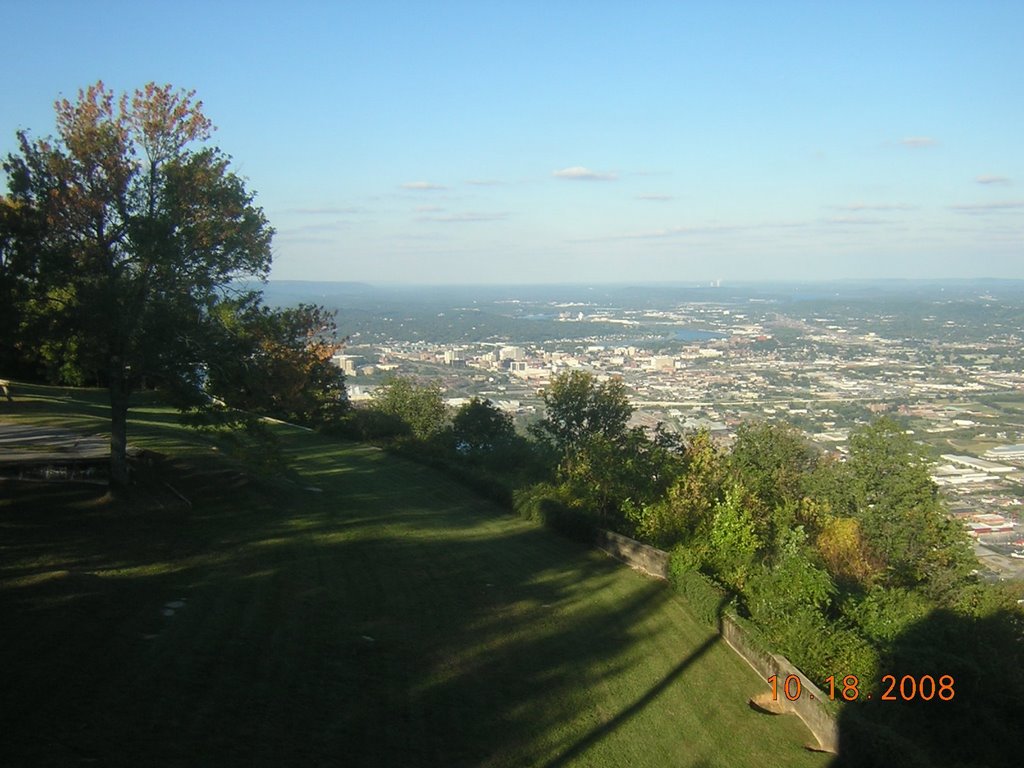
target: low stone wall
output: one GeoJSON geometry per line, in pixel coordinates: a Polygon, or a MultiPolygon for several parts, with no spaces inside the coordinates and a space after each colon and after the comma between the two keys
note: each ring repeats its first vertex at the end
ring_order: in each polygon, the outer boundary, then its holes
{"type": "MultiPolygon", "coordinates": [[[[819,750],[838,752],[839,736],[836,721],[828,707],[826,695],[785,657],[763,651],[747,637],[747,631],[732,617],[726,614],[720,617],[719,628],[722,636],[731,648],[755,670],[766,684],[769,677],[777,675],[777,699],[771,702],[771,711],[795,713],[807,726],[817,740],[819,750]],[[784,694],[785,679],[790,675],[797,675],[801,684],[801,693],[795,701],[789,701],[784,694]]],[[[594,538],[597,547],[634,568],[661,579],[668,578],[668,553],[611,531],[598,530],[594,538]]]]}
{"type": "Polygon", "coordinates": [[[633,539],[607,530],[600,529],[595,532],[595,543],[597,547],[619,560],[652,576],[662,579],[668,579],[668,554],[663,551],[642,543],[633,539]]]}
{"type": "Polygon", "coordinates": [[[834,753],[838,751],[839,733],[837,724],[827,705],[828,698],[820,689],[785,657],[763,651],[750,642],[744,629],[730,615],[723,615],[720,624],[722,638],[766,681],[773,675],[777,676],[777,703],[781,712],[793,712],[805,723],[817,740],[820,749],[834,753]],[[800,694],[795,701],[788,700],[784,693],[785,679],[794,674],[801,682],[800,694]]]}

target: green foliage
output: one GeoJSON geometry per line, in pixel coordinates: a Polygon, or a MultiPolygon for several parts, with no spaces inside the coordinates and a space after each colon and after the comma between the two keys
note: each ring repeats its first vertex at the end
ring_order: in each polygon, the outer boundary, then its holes
{"type": "Polygon", "coordinates": [[[409,378],[399,377],[391,377],[375,391],[372,407],[381,413],[400,419],[407,424],[414,438],[423,441],[428,440],[440,432],[445,425],[447,418],[447,410],[443,401],[440,388],[436,383],[419,384],[409,378]]]}
{"type": "Polygon", "coordinates": [[[516,434],[511,416],[497,408],[490,400],[474,397],[459,408],[452,420],[452,433],[456,450],[471,455],[477,455],[495,451],[510,443],[516,434]]]}
{"type": "Polygon", "coordinates": [[[6,329],[0,336],[0,368],[7,376],[23,376],[34,373],[38,360],[38,344],[31,342],[46,336],[37,325],[38,319],[34,309],[37,303],[33,299],[33,287],[38,280],[38,262],[34,255],[38,249],[45,226],[45,222],[38,210],[0,194],[0,328],[6,329]]]}
{"type": "Polygon", "coordinates": [[[873,691],[879,676],[879,657],[877,651],[854,631],[843,625],[829,621],[819,612],[805,605],[789,615],[767,624],[759,624],[767,640],[776,651],[784,655],[813,680],[823,681],[830,675],[844,676],[850,674],[856,675],[862,683],[861,691],[873,691]]]}
{"type": "Polygon", "coordinates": [[[624,436],[626,424],[634,410],[628,401],[624,384],[616,378],[599,384],[594,375],[579,370],[556,375],[542,394],[545,406],[545,417],[531,429],[539,439],[551,441],[562,455],[571,456],[589,440],[596,437],[614,440],[624,436]]]}
{"type": "Polygon", "coordinates": [[[813,562],[803,529],[799,527],[786,533],[781,544],[780,550],[772,565],[763,564],[755,570],[745,591],[747,605],[753,618],[767,626],[786,621],[788,616],[799,610],[806,608],[824,615],[836,594],[836,587],[828,573],[813,562]]]}
{"type": "Polygon", "coordinates": [[[754,566],[756,557],[764,544],[756,531],[754,518],[750,510],[749,495],[743,486],[735,485],[726,491],[724,499],[715,505],[708,534],[707,542],[709,563],[723,584],[736,592],[741,592],[754,566]]]}
{"type": "Polygon", "coordinates": [[[694,615],[709,626],[717,628],[719,619],[729,601],[728,593],[700,572],[701,556],[680,545],[672,550],[669,557],[668,578],[675,591],[683,598],[694,615]]]}
{"type": "Polygon", "coordinates": [[[818,458],[813,467],[803,476],[803,497],[813,499],[827,518],[833,514],[848,517],[853,515],[857,508],[857,498],[849,466],[832,455],[827,455],[818,458]]]}
{"type": "Polygon", "coordinates": [[[206,391],[233,407],[314,426],[336,425],[348,410],[344,373],[330,360],[335,348],[333,341],[335,334],[334,315],[320,307],[301,304],[296,308],[272,309],[260,305],[258,295],[252,294],[242,299],[220,302],[215,309],[206,391]]]}
{"type": "Polygon", "coordinates": [[[664,549],[669,549],[679,543],[689,541],[697,530],[708,523],[715,506],[722,499],[725,467],[721,455],[712,443],[706,429],[692,436],[683,456],[683,466],[673,472],[672,481],[661,498],[647,503],[629,505],[629,517],[641,539],[664,549]]]}
{"type": "Polygon", "coordinates": [[[872,424],[852,434],[850,440],[849,478],[855,495],[856,509],[852,511],[874,556],[886,565],[887,585],[910,587],[932,581],[940,593],[952,588],[948,581],[966,577],[971,567],[966,534],[946,518],[928,470],[928,460],[922,449],[910,440],[898,423],[882,417],[872,424]]]}
{"type": "Polygon", "coordinates": [[[847,463],[859,505],[883,510],[904,509],[932,504],[937,496],[928,471],[928,459],[922,447],[913,442],[900,424],[887,417],[881,417],[869,425],[853,432],[850,437],[850,458],[847,463]]]}
{"type": "Polygon", "coordinates": [[[13,205],[5,205],[3,233],[4,262],[18,263],[20,298],[31,297],[33,328],[48,332],[42,340],[67,339],[75,354],[75,366],[62,372],[77,379],[90,373],[109,387],[111,404],[111,479],[118,484],[127,483],[126,426],[129,393],[143,382],[177,381],[194,377],[205,326],[223,288],[236,278],[266,275],[270,267],[272,230],[239,177],[230,171],[227,157],[215,148],[202,145],[212,129],[193,93],[151,84],[119,99],[100,82],[79,92],[77,101],[61,100],[55,103],[57,138],[31,140],[26,132],[18,133],[19,149],[3,162],[13,205]]]}
{"type": "Polygon", "coordinates": [[[1015,621],[1020,635],[1024,638],[1024,582],[1016,580],[1007,582],[987,583],[975,582],[963,585],[951,601],[951,606],[961,614],[976,618],[984,618],[1001,613],[1015,621]]]}
{"type": "Polygon", "coordinates": [[[566,497],[564,491],[557,486],[546,483],[540,483],[517,490],[513,493],[513,507],[520,517],[538,522],[565,536],[588,544],[593,540],[594,532],[597,527],[597,522],[592,515],[577,505],[573,505],[566,497]]]}
{"type": "Polygon", "coordinates": [[[412,433],[410,426],[400,417],[391,413],[386,413],[376,408],[370,407],[353,407],[342,423],[336,426],[334,431],[351,438],[368,442],[388,442],[410,437],[412,433]]]}
{"type": "Polygon", "coordinates": [[[657,499],[678,475],[681,463],[670,438],[660,429],[655,440],[649,440],[641,429],[626,430],[626,424],[633,411],[621,381],[613,379],[600,383],[594,375],[578,370],[557,375],[544,391],[545,417],[529,430],[545,446],[551,446],[561,459],[558,472],[567,492],[582,505],[594,511],[607,523],[616,519],[621,527],[629,525],[621,513],[624,507],[632,510],[657,499]]]}
{"type": "Polygon", "coordinates": [[[880,646],[890,643],[916,622],[924,618],[933,607],[932,603],[919,592],[901,588],[886,588],[877,585],[862,597],[849,599],[843,607],[843,613],[848,620],[859,629],[864,637],[880,646]]]}
{"type": "Polygon", "coordinates": [[[578,446],[571,459],[562,461],[559,473],[566,485],[568,492],[586,506],[594,510],[605,520],[618,520],[622,523],[620,512],[654,501],[662,494],[681,469],[682,462],[679,456],[656,442],[648,439],[641,428],[633,428],[616,439],[600,435],[593,435],[578,446]]]}
{"type": "Polygon", "coordinates": [[[751,494],[765,509],[772,509],[785,504],[800,501],[804,477],[814,464],[814,455],[799,433],[790,425],[761,422],[753,424],[743,424],[738,427],[735,442],[729,455],[729,464],[734,476],[747,487],[751,494]]]}

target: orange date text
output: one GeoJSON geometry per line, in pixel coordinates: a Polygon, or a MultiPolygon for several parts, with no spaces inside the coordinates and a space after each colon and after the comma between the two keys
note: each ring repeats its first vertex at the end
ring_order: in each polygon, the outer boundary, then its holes
{"type": "MultiPolygon", "coordinates": [[[[953,700],[955,696],[955,681],[952,675],[935,676],[928,674],[918,676],[885,674],[881,680],[879,701],[930,701],[935,699],[946,702],[953,700]]],[[[826,678],[823,688],[828,690],[828,699],[852,702],[863,699],[872,700],[872,693],[862,694],[860,679],[853,674],[840,677],[835,675],[826,678]]],[[[776,674],[766,678],[771,687],[773,700],[779,700],[780,695],[790,701],[797,701],[804,694],[802,682],[799,676],[791,674],[781,679],[776,674]]]]}

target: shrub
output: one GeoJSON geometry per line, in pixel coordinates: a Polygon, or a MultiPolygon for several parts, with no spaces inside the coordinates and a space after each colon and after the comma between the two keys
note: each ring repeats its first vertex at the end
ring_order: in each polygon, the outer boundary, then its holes
{"type": "Polygon", "coordinates": [[[372,442],[387,442],[409,437],[413,433],[408,424],[396,415],[373,408],[358,407],[353,409],[341,423],[330,431],[353,439],[372,442]]]}
{"type": "Polygon", "coordinates": [[[779,551],[772,566],[765,564],[755,567],[745,587],[744,594],[752,616],[759,621],[785,620],[786,616],[803,607],[807,607],[819,612],[827,610],[836,592],[836,588],[829,574],[813,562],[805,545],[806,538],[801,526],[781,533],[779,551]]]}
{"type": "Polygon", "coordinates": [[[715,574],[722,583],[737,591],[742,591],[749,575],[753,571],[755,558],[763,544],[756,530],[756,522],[751,512],[750,500],[743,486],[736,485],[726,492],[724,499],[715,506],[709,533],[709,558],[715,574]]]}
{"type": "Polygon", "coordinates": [[[924,618],[932,607],[925,597],[916,592],[900,588],[891,588],[875,587],[870,590],[867,595],[859,599],[851,599],[844,607],[844,613],[850,621],[854,623],[865,637],[877,643],[883,644],[891,642],[917,621],[924,618]]]}
{"type": "Polygon", "coordinates": [[[678,546],[669,554],[669,581],[673,588],[686,602],[692,612],[696,617],[710,626],[717,628],[720,615],[729,600],[729,594],[706,576],[700,572],[701,558],[699,554],[682,546],[678,546]]]}
{"type": "Polygon", "coordinates": [[[443,429],[447,418],[447,412],[442,396],[440,387],[437,383],[419,384],[409,378],[391,377],[374,392],[372,409],[396,417],[407,424],[416,439],[424,441],[443,429]]]}
{"type": "Polygon", "coordinates": [[[840,679],[848,674],[857,675],[862,693],[872,691],[877,684],[879,660],[877,651],[851,628],[835,622],[830,622],[818,611],[809,606],[803,606],[785,616],[777,616],[766,622],[758,622],[766,639],[775,651],[784,655],[820,686],[824,687],[824,680],[833,675],[840,679]]]}
{"type": "Polygon", "coordinates": [[[587,543],[592,541],[597,525],[596,518],[585,510],[567,503],[560,488],[547,483],[539,483],[513,492],[513,507],[521,517],[539,522],[569,538],[587,543]]]}

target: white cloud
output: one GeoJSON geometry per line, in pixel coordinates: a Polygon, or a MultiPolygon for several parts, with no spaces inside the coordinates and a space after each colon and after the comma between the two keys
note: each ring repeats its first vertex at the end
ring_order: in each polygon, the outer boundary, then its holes
{"type": "Polygon", "coordinates": [[[898,143],[906,148],[915,149],[928,148],[936,146],[938,142],[935,138],[920,136],[918,137],[907,137],[900,139],[898,143]]]}
{"type": "Polygon", "coordinates": [[[446,210],[440,206],[428,205],[419,205],[421,206],[416,206],[415,211],[419,213],[427,213],[440,212],[446,210]]]}
{"type": "Polygon", "coordinates": [[[286,209],[286,213],[291,213],[311,215],[340,215],[362,213],[363,209],[352,207],[323,207],[319,208],[296,208],[286,209]]]}
{"type": "Polygon", "coordinates": [[[1019,210],[1024,208],[1024,200],[1007,201],[988,203],[966,204],[959,204],[951,205],[950,209],[960,212],[972,214],[980,214],[1019,210]]]}
{"type": "Polygon", "coordinates": [[[979,175],[975,180],[977,184],[988,185],[1008,185],[1012,184],[1011,178],[999,175],[979,175]]]}
{"type": "Polygon", "coordinates": [[[500,186],[505,183],[501,181],[492,179],[469,179],[464,182],[469,185],[478,186],[500,186]]]}
{"type": "Polygon", "coordinates": [[[402,189],[421,191],[426,191],[443,190],[447,189],[445,186],[427,181],[413,181],[404,183],[401,186],[402,189]]]}
{"type": "Polygon", "coordinates": [[[508,215],[506,212],[486,213],[488,212],[463,212],[441,216],[429,216],[419,217],[419,221],[428,221],[450,223],[469,223],[498,221],[506,219],[508,215]]]}
{"type": "Polygon", "coordinates": [[[612,181],[617,180],[617,175],[613,173],[597,172],[582,166],[572,166],[560,170],[554,171],[552,175],[557,178],[569,180],[584,181],[612,181]]]}
{"type": "Polygon", "coordinates": [[[865,203],[857,202],[852,204],[832,206],[836,210],[855,212],[871,211],[875,212],[894,211],[906,211],[915,210],[915,207],[907,204],[899,203],[865,203]]]}
{"type": "Polygon", "coordinates": [[[852,216],[840,216],[823,219],[824,223],[834,225],[874,225],[891,223],[884,219],[866,217],[852,216]]]}

